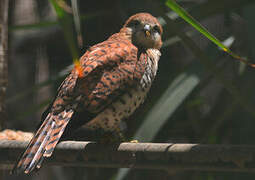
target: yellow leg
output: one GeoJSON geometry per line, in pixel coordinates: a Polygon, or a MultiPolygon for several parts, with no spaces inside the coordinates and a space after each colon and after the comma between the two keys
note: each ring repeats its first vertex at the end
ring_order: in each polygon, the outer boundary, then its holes
{"type": "Polygon", "coordinates": [[[137,140],[132,140],[128,142],[132,143],[139,143],[139,141],[137,140]]]}

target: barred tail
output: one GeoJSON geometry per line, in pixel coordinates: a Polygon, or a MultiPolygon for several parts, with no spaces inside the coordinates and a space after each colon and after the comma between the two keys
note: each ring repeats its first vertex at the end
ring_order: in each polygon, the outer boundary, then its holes
{"type": "Polygon", "coordinates": [[[53,152],[55,147],[60,139],[64,131],[66,126],[71,118],[73,114],[73,110],[69,110],[68,112],[64,111],[56,115],[51,114],[50,112],[30,142],[27,148],[18,162],[14,167],[12,171],[12,173],[18,173],[22,171],[27,174],[28,173],[35,169],[39,169],[44,158],[45,157],[49,157],[51,156],[53,152]]]}

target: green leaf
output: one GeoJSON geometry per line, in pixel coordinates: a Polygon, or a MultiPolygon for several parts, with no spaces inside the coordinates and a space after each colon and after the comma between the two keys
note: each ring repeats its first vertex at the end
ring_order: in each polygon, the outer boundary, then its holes
{"type": "Polygon", "coordinates": [[[248,62],[246,58],[240,56],[233,52],[227,47],[223,44],[213,35],[204,27],[197,21],[187,12],[174,1],[176,0],[167,0],[166,3],[166,5],[174,11],[181,17],[196,29],[205,36],[219,47],[224,51],[226,52],[234,58],[247,64],[253,67],[255,67],[255,64],[252,64],[248,62]]]}
{"type": "MultiPolygon", "coordinates": [[[[73,58],[73,62],[75,63],[79,57],[79,53],[76,40],[75,41],[73,26],[72,28],[73,21],[71,16],[65,12],[65,10],[60,7],[56,0],[49,0],[50,2],[53,6],[57,15],[59,24],[60,24],[63,30],[65,39],[66,40],[70,50],[73,58]]],[[[61,2],[60,0],[59,2],[61,2]]]]}
{"type": "Polygon", "coordinates": [[[65,15],[65,11],[59,6],[55,0],[49,0],[51,4],[52,4],[54,8],[56,13],[57,13],[58,18],[63,18],[65,15]]]}
{"type": "Polygon", "coordinates": [[[75,28],[77,35],[77,41],[80,48],[82,48],[83,42],[82,34],[81,30],[80,15],[79,11],[78,4],[77,0],[71,0],[72,8],[73,12],[73,16],[75,27],[75,28]]]}
{"type": "Polygon", "coordinates": [[[213,42],[224,50],[225,49],[229,49],[225,46],[215,37],[208,31],[207,31],[205,27],[204,27],[198,22],[181,7],[173,0],[168,0],[166,3],[166,5],[174,11],[181,17],[191,25],[213,42]]]}

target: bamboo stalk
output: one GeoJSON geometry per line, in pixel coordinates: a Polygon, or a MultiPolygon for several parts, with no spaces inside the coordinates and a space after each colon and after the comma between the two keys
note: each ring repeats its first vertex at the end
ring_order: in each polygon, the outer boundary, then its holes
{"type": "Polygon", "coordinates": [[[8,12],[9,0],[1,0],[0,3],[0,129],[3,129],[4,119],[6,119],[5,108],[5,97],[7,85],[7,61],[8,41],[8,12]]]}
{"type": "MultiPolygon", "coordinates": [[[[170,171],[182,171],[186,170],[205,171],[217,171],[240,172],[255,172],[255,146],[241,145],[211,145],[189,144],[178,144],[156,143],[124,143],[113,145],[104,145],[92,142],[72,141],[63,141],[57,145],[57,147],[52,157],[44,162],[44,167],[46,168],[50,165],[71,166],[88,167],[121,168],[154,169],[158,169],[170,171]]],[[[0,143],[0,167],[3,169],[10,169],[19,156],[24,150],[28,143],[26,142],[18,141],[2,140],[0,143]]]]}

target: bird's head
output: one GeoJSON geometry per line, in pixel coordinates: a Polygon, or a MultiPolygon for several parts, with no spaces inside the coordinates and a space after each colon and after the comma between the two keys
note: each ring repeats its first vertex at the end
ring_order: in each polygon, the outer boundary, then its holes
{"type": "Polygon", "coordinates": [[[126,22],[124,26],[124,29],[128,29],[129,32],[130,30],[131,39],[133,44],[139,47],[146,48],[151,48],[160,49],[162,45],[162,41],[161,38],[163,31],[161,26],[157,19],[150,14],[148,13],[139,13],[130,17],[126,22]]]}

